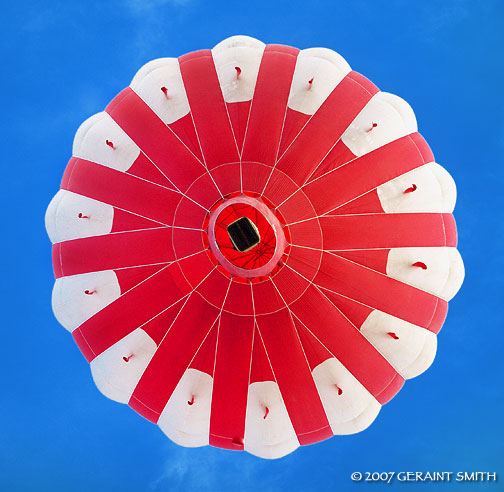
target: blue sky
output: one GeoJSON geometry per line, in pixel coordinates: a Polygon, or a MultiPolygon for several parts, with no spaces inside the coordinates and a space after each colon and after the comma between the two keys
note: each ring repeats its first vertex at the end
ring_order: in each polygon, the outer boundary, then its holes
{"type": "Polygon", "coordinates": [[[472,1],[301,1],[213,2],[198,0],[57,1],[3,1],[0,23],[3,71],[0,80],[2,99],[3,240],[0,245],[4,257],[1,293],[3,320],[0,365],[3,389],[0,404],[0,491],[76,491],[261,490],[340,491],[387,487],[428,490],[454,487],[466,490],[497,490],[504,480],[504,432],[502,291],[504,270],[502,194],[504,138],[504,105],[501,93],[504,82],[504,3],[498,0],[472,1]],[[341,53],[352,66],[384,90],[400,95],[413,106],[422,132],[438,160],[457,181],[458,199],[455,215],[459,231],[459,247],[466,266],[466,281],[451,303],[448,318],[439,337],[438,355],[430,370],[407,383],[401,392],[385,406],[371,428],[358,435],[339,437],[301,449],[283,459],[271,462],[215,448],[184,449],[171,443],[159,429],[124,406],[105,399],[94,386],[88,366],[69,335],[52,316],[50,301],[53,279],[49,242],[42,222],[47,204],[57,190],[78,125],[87,117],[102,110],[111,98],[128,84],[138,68],[151,59],[211,47],[232,34],[248,34],[268,43],[288,44],[301,48],[325,46],[341,53]],[[500,484],[353,484],[349,478],[352,471],[500,471],[500,484]]]}

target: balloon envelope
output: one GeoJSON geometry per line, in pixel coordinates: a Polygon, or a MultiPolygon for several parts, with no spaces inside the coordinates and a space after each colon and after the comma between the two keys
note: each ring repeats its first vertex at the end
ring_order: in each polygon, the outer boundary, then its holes
{"type": "Polygon", "coordinates": [[[46,227],[53,244],[54,272],[53,309],[58,320],[71,333],[90,365],[95,383],[107,397],[128,405],[161,428],[173,441],[185,446],[213,445],[270,458],[281,457],[301,445],[365,429],[405,382],[428,368],[436,353],[436,337],[446,317],[447,303],[462,284],[464,269],[456,247],[456,227],[452,214],[457,193],[451,176],[435,161],[430,148],[418,132],[413,109],[399,97],[381,91],[333,51],[322,48],[300,50],[282,45],[268,45],[247,36],[234,36],[212,48],[175,58],[156,59],[142,67],[130,83],[104,110],[85,121],[78,130],[63,181],[46,214],[46,227]]]}

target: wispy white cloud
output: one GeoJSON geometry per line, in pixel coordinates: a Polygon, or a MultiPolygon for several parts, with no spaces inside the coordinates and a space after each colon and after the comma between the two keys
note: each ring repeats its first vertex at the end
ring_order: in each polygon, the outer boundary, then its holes
{"type": "Polygon", "coordinates": [[[169,39],[171,44],[185,33],[179,28],[193,12],[198,0],[127,0],[123,2],[117,2],[116,6],[132,19],[131,44],[128,48],[135,62],[142,64],[158,56],[170,56],[165,52],[169,39]]]}
{"type": "MultiPolygon", "coordinates": [[[[149,488],[153,491],[180,490],[190,491],[195,490],[206,492],[218,492],[237,488],[242,491],[249,490],[248,486],[256,482],[265,470],[269,462],[245,454],[208,447],[194,449],[178,448],[170,452],[171,456],[164,465],[159,477],[152,481],[149,488]],[[229,477],[235,477],[240,476],[240,484],[229,483],[229,477]]],[[[271,492],[275,490],[280,490],[275,483],[271,482],[266,488],[261,487],[262,492],[271,492]]]]}
{"type": "Polygon", "coordinates": [[[467,1],[460,1],[450,4],[440,5],[434,9],[429,9],[428,13],[429,23],[429,28],[433,31],[441,30],[452,25],[456,25],[465,20],[470,16],[470,12],[469,8],[470,6],[467,1]]]}
{"type": "Polygon", "coordinates": [[[48,8],[43,9],[32,9],[27,12],[24,18],[24,21],[22,25],[22,29],[30,33],[34,33],[43,31],[57,24],[58,20],[58,17],[52,9],[48,8]]]}
{"type": "Polygon", "coordinates": [[[158,8],[166,6],[181,7],[189,5],[194,0],[126,0],[125,5],[128,9],[134,13],[143,13],[154,10],[158,8]]]}

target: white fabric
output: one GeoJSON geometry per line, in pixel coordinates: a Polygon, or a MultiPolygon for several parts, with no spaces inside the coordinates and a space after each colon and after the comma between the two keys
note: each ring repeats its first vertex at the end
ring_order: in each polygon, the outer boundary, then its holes
{"type": "Polygon", "coordinates": [[[116,275],[113,270],[109,270],[62,277],[56,279],[52,293],[52,308],[56,318],[62,326],[71,332],[81,325],[86,320],[116,300],[121,294],[119,283],[116,275]],[[85,293],[86,290],[94,293],[90,294],[85,293]]]}
{"type": "Polygon", "coordinates": [[[452,213],[456,202],[456,188],[454,180],[446,170],[436,163],[431,162],[400,176],[378,187],[377,191],[380,202],[384,211],[390,213],[427,212],[452,213]],[[408,193],[403,192],[414,185],[417,187],[415,191],[408,193]]]}
{"type": "Polygon", "coordinates": [[[45,217],[45,228],[51,242],[52,243],[60,242],[59,238],[60,234],[58,231],[58,228],[56,220],[56,216],[60,201],[61,201],[64,195],[60,189],[53,197],[50,202],[46,210],[45,217]]]}
{"type": "Polygon", "coordinates": [[[413,111],[407,102],[395,95],[384,92],[377,92],[350,125],[342,136],[343,143],[357,156],[361,156],[374,150],[394,140],[417,131],[417,122],[413,111]],[[376,127],[371,126],[376,123],[376,127]]]}
{"type": "Polygon", "coordinates": [[[337,435],[352,434],[362,431],[372,423],[380,411],[381,406],[378,402],[346,368],[335,358],[330,358],[315,367],[312,374],[325,411],[333,433],[337,435]],[[338,394],[338,387],[342,390],[342,394],[338,394]]]}
{"type": "Polygon", "coordinates": [[[333,90],[351,70],[347,62],[337,53],[331,50],[324,48],[311,48],[309,49],[301,50],[298,55],[291,86],[288,103],[288,107],[292,109],[308,115],[313,115],[333,90]],[[313,81],[310,86],[309,82],[313,77],[313,81]]]}
{"type": "Polygon", "coordinates": [[[59,190],[50,203],[46,212],[45,219],[46,230],[52,243],[56,243],[74,239],[107,234],[111,232],[113,223],[114,209],[112,206],[72,192],[64,190],[59,190]],[[85,218],[79,218],[80,213],[85,218]]]}
{"type": "Polygon", "coordinates": [[[107,113],[103,112],[94,115],[83,122],[75,134],[73,146],[73,156],[87,160],[121,171],[127,171],[135,161],[140,153],[140,149],[135,144],[107,113]],[[115,148],[111,148],[106,142],[107,140],[111,142],[115,148]]]}
{"type": "Polygon", "coordinates": [[[270,381],[252,383],[249,387],[248,394],[245,426],[244,447],[247,452],[260,457],[270,459],[279,458],[295,450],[300,445],[285,406],[277,383],[270,381]],[[264,419],[267,406],[268,414],[264,419]]]}
{"type": "Polygon", "coordinates": [[[122,403],[128,403],[130,398],[144,371],[149,363],[157,348],[156,344],[143,329],[137,329],[99,355],[90,363],[92,375],[95,383],[98,388],[104,395],[113,400],[122,403]],[[127,362],[122,358],[131,356],[127,362]]]}
{"type": "Polygon", "coordinates": [[[213,384],[213,379],[210,375],[190,367],[183,375],[160,416],[158,424],[161,429],[171,440],[180,445],[188,447],[204,446],[209,444],[209,437],[210,415],[213,384]],[[194,398],[192,406],[188,404],[194,398]]]}
{"type": "Polygon", "coordinates": [[[437,338],[435,334],[427,330],[375,309],[369,315],[362,325],[360,331],[389,362],[397,372],[407,379],[417,376],[426,370],[432,363],[436,355],[437,343],[437,338]],[[399,339],[394,339],[388,332],[394,333],[399,339]]]}
{"type": "Polygon", "coordinates": [[[230,103],[248,101],[252,99],[265,44],[258,40],[247,36],[233,36],[216,45],[212,50],[212,54],[215,66],[222,92],[225,102],[230,103]],[[235,67],[239,67],[241,72],[238,78],[235,67]]]}
{"type": "Polygon", "coordinates": [[[178,58],[160,58],[151,61],[142,67],[136,74],[131,82],[130,86],[146,103],[163,122],[167,124],[171,124],[189,113],[190,109],[180,69],[178,58]],[[164,86],[167,90],[167,95],[161,90],[164,86]]]}
{"type": "Polygon", "coordinates": [[[457,249],[452,247],[419,247],[417,248],[395,248],[390,250],[387,261],[387,275],[403,282],[414,286],[420,289],[431,293],[448,301],[455,295],[461,286],[464,278],[464,267],[462,259],[457,249]],[[427,267],[426,271],[420,267],[411,266],[417,262],[423,262],[427,267]]]}

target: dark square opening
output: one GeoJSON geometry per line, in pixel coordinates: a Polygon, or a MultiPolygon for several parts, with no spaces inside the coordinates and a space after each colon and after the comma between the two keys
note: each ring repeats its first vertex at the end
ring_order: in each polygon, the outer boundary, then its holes
{"type": "Polygon", "coordinates": [[[228,233],[233,245],[234,249],[243,252],[250,250],[260,242],[260,237],[257,229],[254,223],[248,217],[242,217],[230,224],[227,228],[228,233]]]}

